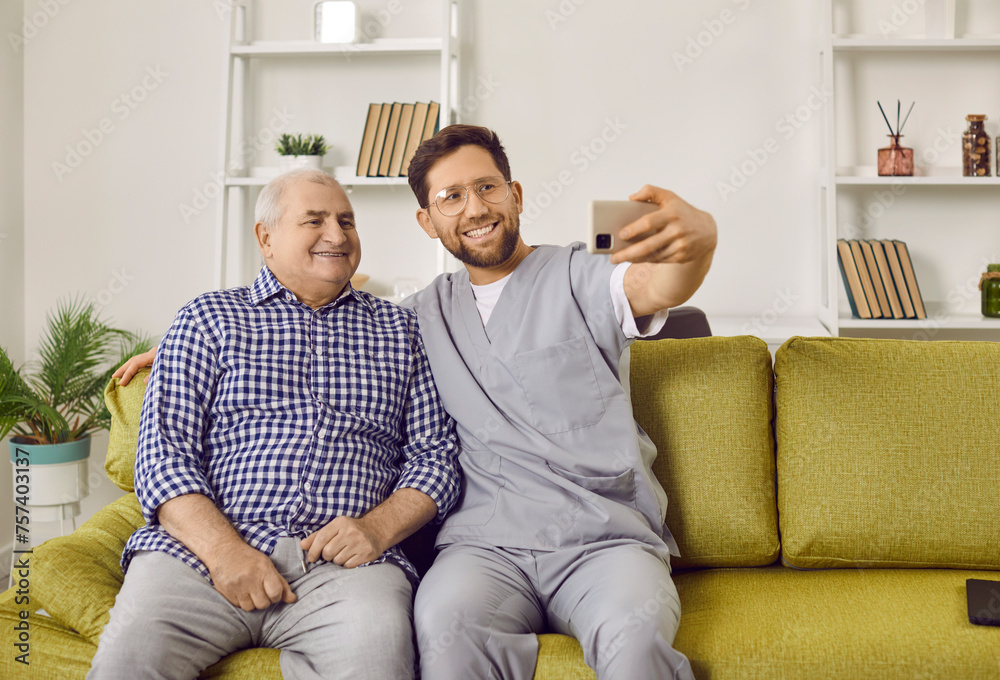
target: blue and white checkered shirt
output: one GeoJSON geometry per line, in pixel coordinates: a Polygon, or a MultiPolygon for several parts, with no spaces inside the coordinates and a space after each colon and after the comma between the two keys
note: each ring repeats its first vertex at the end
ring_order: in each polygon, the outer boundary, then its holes
{"type": "MultiPolygon", "coordinates": [[[[124,572],[136,550],[161,551],[180,559],[209,579],[207,566],[157,522],[157,510],[164,502],[183,494],[200,493],[211,499],[250,546],[270,555],[279,536],[305,537],[339,516],[360,517],[388,498],[397,489],[407,487],[422,491],[437,503],[439,520],[455,504],[460,488],[454,424],[440,402],[418,330],[416,314],[349,287],[339,298],[316,311],[300,302],[264,267],[253,285],[204,294],[182,308],[160,344],[143,404],[135,472],[136,492],[148,525],[131,534],[122,556],[124,572]]],[[[391,560],[417,576],[397,545],[372,562],[391,560]]]]}

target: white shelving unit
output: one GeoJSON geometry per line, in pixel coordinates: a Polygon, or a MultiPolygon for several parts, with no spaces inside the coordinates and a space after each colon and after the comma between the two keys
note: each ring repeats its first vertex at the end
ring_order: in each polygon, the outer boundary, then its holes
{"type": "MultiPolygon", "coordinates": [[[[821,55],[823,87],[833,95],[824,112],[823,167],[820,184],[821,199],[820,236],[821,265],[820,270],[820,322],[835,336],[846,330],[853,335],[864,335],[868,331],[910,331],[930,328],[954,331],[1000,331],[1000,320],[986,318],[978,314],[958,313],[948,309],[944,303],[924,298],[929,319],[865,320],[852,317],[849,309],[841,308],[840,295],[842,284],[837,257],[836,243],[842,218],[838,213],[838,190],[857,192],[869,187],[899,187],[915,193],[898,199],[904,201],[929,189],[937,191],[942,201],[955,201],[956,192],[991,192],[999,199],[1000,178],[963,178],[960,167],[931,167],[926,174],[909,177],[879,177],[875,166],[848,167],[838,163],[838,123],[835,104],[840,87],[851,84],[837,82],[836,66],[838,59],[850,55],[860,55],[861,59],[883,60],[887,55],[922,56],[953,53],[983,54],[995,59],[1000,58],[1000,36],[975,36],[944,39],[913,37],[885,38],[869,35],[835,35],[834,16],[835,0],[822,0],[824,4],[824,42],[821,55]]],[[[946,257],[947,240],[943,240],[938,257],[946,257]]],[[[907,240],[907,234],[898,234],[898,239],[907,240]]],[[[941,239],[947,239],[952,233],[945,233],[941,239]]],[[[871,150],[874,164],[875,149],[871,150]]]]}
{"type": "MultiPolygon", "coordinates": [[[[250,34],[250,14],[254,0],[231,0],[230,25],[225,61],[225,88],[223,92],[223,115],[219,166],[224,172],[223,188],[217,211],[213,281],[221,288],[242,284],[247,233],[242,209],[251,191],[255,192],[281,171],[276,167],[245,167],[242,160],[234,156],[233,140],[244,139],[248,112],[253,96],[250,73],[257,60],[304,60],[329,59],[340,68],[355,61],[378,58],[391,65],[396,58],[438,56],[439,90],[426,95],[440,103],[440,127],[459,122],[460,24],[461,0],[442,0],[442,23],[439,35],[423,38],[379,38],[371,41],[345,45],[324,43],[308,40],[279,41],[253,40],[250,34]]],[[[333,168],[334,175],[349,192],[355,187],[394,187],[407,185],[407,178],[357,177],[353,165],[333,168]]],[[[454,269],[453,258],[438,244],[436,268],[438,273],[454,269]]],[[[346,98],[345,106],[367,107],[369,101],[346,98]]],[[[384,101],[391,101],[396,98],[391,91],[385,91],[384,101]]],[[[358,128],[356,145],[360,145],[362,129],[358,128]]],[[[411,221],[412,212],[403,219],[411,221]]]]}

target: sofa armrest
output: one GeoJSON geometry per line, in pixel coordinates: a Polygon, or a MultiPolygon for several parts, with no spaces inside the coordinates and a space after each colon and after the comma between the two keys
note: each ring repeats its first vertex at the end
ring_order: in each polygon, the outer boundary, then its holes
{"type": "Polygon", "coordinates": [[[120,559],[126,541],[144,522],[135,494],[129,493],[102,509],[70,535],[49,540],[35,549],[31,559],[30,595],[33,605],[45,610],[54,621],[76,631],[93,644],[97,643],[123,581],[120,559]]]}

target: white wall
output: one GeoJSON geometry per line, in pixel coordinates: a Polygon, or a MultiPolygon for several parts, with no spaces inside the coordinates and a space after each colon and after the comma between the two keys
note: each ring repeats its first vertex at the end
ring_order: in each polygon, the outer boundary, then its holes
{"type": "MultiPolygon", "coordinates": [[[[23,51],[9,44],[0,47],[0,123],[0,195],[0,344],[9,354],[17,366],[23,360],[24,308],[23,174],[22,169],[23,51]]],[[[11,503],[5,501],[11,494],[11,466],[7,464],[8,456],[7,442],[3,440],[0,452],[0,548],[9,544],[13,538],[13,516],[11,503]]],[[[22,13],[20,3],[0,3],[0,35],[19,34],[22,29],[22,13]]],[[[0,566],[0,574],[7,573],[7,566],[0,566]]]]}
{"type": "MultiPolygon", "coordinates": [[[[66,2],[26,46],[24,66],[24,108],[25,314],[26,348],[32,352],[49,308],[66,295],[84,295],[104,305],[104,314],[122,327],[160,335],[183,303],[210,287],[213,210],[206,210],[187,225],[178,219],[178,206],[215,166],[218,134],[223,24],[210,1],[136,3],[125,0],[105,0],[91,3],[66,2]]],[[[122,494],[102,473],[106,434],[94,438],[90,497],[82,504],[86,516],[122,494]]],[[[26,15],[38,10],[33,0],[26,0],[26,15]]]]}
{"type": "Polygon", "coordinates": [[[528,242],[563,242],[582,239],[588,201],[594,198],[624,198],[647,182],[668,188],[717,217],[720,239],[712,274],[691,302],[714,314],[751,315],[771,306],[778,290],[790,290],[799,300],[792,313],[809,313],[816,296],[812,262],[817,252],[812,228],[816,207],[820,116],[816,115],[786,140],[775,128],[778,120],[805,102],[819,83],[818,3],[715,0],[711,2],[575,3],[476,3],[471,64],[477,74],[503,83],[471,117],[497,127],[507,144],[515,173],[525,185],[528,205],[544,207],[524,230],[528,242]],[[720,193],[718,182],[730,182],[731,171],[771,138],[779,142],[776,153],[766,155],[765,165],[738,190],[720,193]],[[600,135],[616,135],[607,121],[618,121],[625,130],[605,145],[600,135]]]}
{"type": "MultiPolygon", "coordinates": [[[[717,217],[721,237],[713,271],[692,302],[710,313],[751,320],[781,302],[789,314],[810,315],[816,311],[822,97],[818,98],[821,3],[789,0],[637,1],[623,4],[596,0],[473,0],[466,3],[465,121],[495,127],[508,148],[515,176],[526,188],[525,240],[564,243],[581,238],[591,198],[623,198],[647,182],[670,188],[717,217]],[[733,171],[755,156],[766,161],[742,184],[733,171]]],[[[21,249],[16,153],[5,152],[0,167],[6,238],[0,245],[0,311],[11,310],[0,340],[30,353],[47,311],[60,297],[76,293],[96,298],[119,325],[160,335],[182,303],[210,288],[216,199],[197,202],[218,172],[227,0],[62,2],[24,47],[24,185],[23,274],[13,253],[21,249]],[[192,217],[182,215],[182,206],[199,206],[192,217]]],[[[314,65],[308,76],[254,102],[249,136],[266,128],[273,106],[288,105],[297,116],[288,131],[322,132],[335,141],[333,164],[352,164],[369,101],[435,99],[436,85],[392,86],[379,58],[334,65],[334,80],[314,65]]],[[[434,248],[414,223],[415,202],[407,189],[358,189],[352,193],[365,247],[361,270],[372,275],[373,289],[383,293],[396,275],[430,280],[434,270],[434,248]]],[[[260,39],[307,38],[310,34],[312,0],[261,0],[260,39]]],[[[441,22],[438,0],[400,0],[403,11],[378,32],[385,38],[428,34],[441,22]]],[[[5,150],[16,147],[20,127],[18,89],[18,56],[7,52],[2,62],[6,94],[0,107],[5,150]]],[[[953,127],[981,103],[959,99],[953,107],[914,111],[913,133],[934,130],[930,114],[948,116],[953,127]]],[[[95,510],[119,493],[109,482],[99,483],[85,509],[95,510]]],[[[966,22],[998,23],[986,0],[977,0],[966,22]]],[[[860,94],[913,99],[911,78],[901,92],[865,85],[860,94]]],[[[874,113],[861,130],[865,151],[881,139],[874,113]]],[[[959,72],[951,92],[993,91],[959,72]]],[[[393,4],[386,0],[358,0],[369,19],[393,4]]],[[[275,152],[265,143],[249,164],[272,165],[275,152]]],[[[863,20],[891,16],[893,1],[882,0],[863,20]]],[[[261,73],[257,84],[276,83],[286,64],[261,73]]],[[[901,224],[920,215],[919,205],[895,213],[901,224]]],[[[993,211],[978,198],[974,218],[981,221],[993,211]]],[[[21,22],[7,2],[2,15],[5,25],[21,22]]],[[[24,0],[25,14],[37,15],[39,0],[24,0]]],[[[986,100],[995,134],[996,99],[986,100]]],[[[958,272],[941,272],[943,291],[958,272]]]]}

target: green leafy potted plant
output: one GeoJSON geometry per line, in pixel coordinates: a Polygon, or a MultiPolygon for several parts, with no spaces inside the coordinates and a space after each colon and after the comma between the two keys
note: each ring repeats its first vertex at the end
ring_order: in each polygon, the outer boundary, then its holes
{"type": "Polygon", "coordinates": [[[284,171],[300,168],[311,168],[320,169],[323,157],[329,148],[322,135],[304,135],[300,134],[293,136],[284,132],[278,140],[275,147],[277,151],[281,156],[282,167],[284,171]]]}
{"type": "MultiPolygon", "coordinates": [[[[39,359],[16,370],[6,350],[0,347],[0,439],[13,432],[10,442],[11,460],[17,469],[26,468],[30,473],[30,506],[60,506],[77,501],[85,494],[86,464],[90,451],[91,433],[110,427],[110,415],[103,399],[104,390],[114,370],[128,358],[149,348],[150,342],[146,337],[110,326],[101,320],[95,303],[74,300],[58,303],[55,311],[47,316],[47,326],[39,345],[39,359]]],[[[36,513],[35,519],[46,521],[36,513]]]]}

